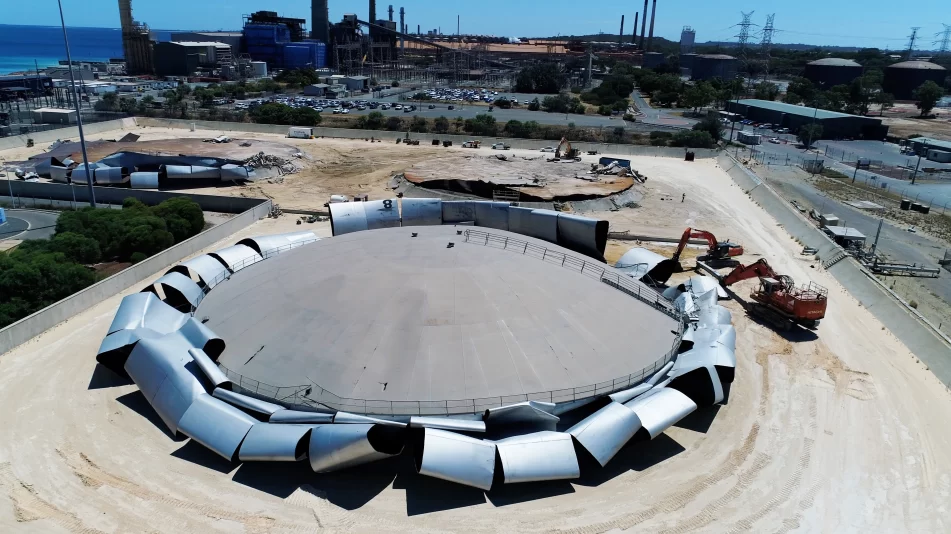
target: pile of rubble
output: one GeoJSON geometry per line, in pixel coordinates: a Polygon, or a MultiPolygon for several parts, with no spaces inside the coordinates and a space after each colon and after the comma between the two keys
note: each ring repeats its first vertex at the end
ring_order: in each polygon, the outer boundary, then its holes
{"type": "MultiPolygon", "coordinates": [[[[647,177],[628,166],[621,165],[616,161],[612,161],[606,165],[602,165],[598,163],[591,163],[591,169],[586,173],[589,175],[611,175],[621,177],[631,177],[640,183],[646,183],[647,177]]],[[[590,180],[596,180],[595,177],[590,180]]]]}
{"type": "Polygon", "coordinates": [[[280,175],[293,174],[299,171],[298,166],[291,161],[280,157],[259,152],[258,154],[247,159],[242,165],[254,168],[276,168],[280,175]]]}

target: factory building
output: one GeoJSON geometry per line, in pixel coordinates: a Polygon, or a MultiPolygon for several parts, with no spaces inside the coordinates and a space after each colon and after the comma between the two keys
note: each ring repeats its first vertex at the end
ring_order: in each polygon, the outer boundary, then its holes
{"type": "Polygon", "coordinates": [[[277,16],[276,12],[260,11],[246,18],[243,30],[245,49],[253,60],[265,62],[271,69],[280,68],[301,68],[308,67],[316,69],[323,68],[327,65],[326,42],[304,39],[306,32],[304,26],[305,20],[277,16]]]}
{"type": "Polygon", "coordinates": [[[709,80],[715,78],[719,78],[725,80],[733,79],[737,76],[738,63],[737,59],[731,56],[722,54],[702,54],[694,56],[691,70],[692,80],[709,80]]]}
{"type": "Polygon", "coordinates": [[[213,69],[222,62],[230,61],[232,56],[231,47],[227,44],[216,42],[199,42],[186,41],[182,42],[166,42],[156,43],[153,50],[155,73],[160,76],[189,76],[202,69],[213,69]]]}
{"type": "Polygon", "coordinates": [[[863,72],[863,67],[858,63],[854,61],[840,58],[824,58],[807,64],[804,71],[804,77],[808,79],[818,88],[825,90],[837,85],[848,85],[856,78],[862,76],[863,72]]]}
{"type": "Polygon", "coordinates": [[[801,126],[815,122],[823,127],[821,139],[869,139],[882,140],[887,135],[888,127],[882,124],[882,119],[858,116],[812,108],[779,102],[751,99],[728,102],[728,110],[753,121],[771,124],[775,127],[789,128],[793,132],[798,132],[801,126]]]}
{"type": "Polygon", "coordinates": [[[696,36],[696,31],[689,26],[685,26],[682,30],[680,42],[680,54],[689,54],[693,52],[696,36]]]}
{"type": "Polygon", "coordinates": [[[643,55],[643,68],[655,68],[659,66],[664,65],[666,61],[664,54],[657,52],[648,52],[643,55]]]}
{"type": "Polygon", "coordinates": [[[913,92],[927,81],[932,80],[940,86],[944,86],[944,81],[949,72],[942,66],[926,61],[905,61],[888,66],[885,70],[882,90],[893,95],[896,100],[914,100],[913,92]]]}
{"type": "Polygon", "coordinates": [[[909,139],[908,142],[915,154],[920,155],[929,160],[939,162],[951,162],[951,141],[946,141],[924,137],[909,139]]]}
{"type": "Polygon", "coordinates": [[[681,75],[688,76],[692,76],[692,70],[695,58],[696,58],[697,54],[693,53],[682,53],[679,57],[679,63],[681,71],[681,75]]]}
{"type": "Polygon", "coordinates": [[[29,76],[19,75],[9,75],[7,76],[0,76],[0,92],[11,93],[17,92],[22,93],[29,93],[44,94],[53,87],[52,77],[48,76],[39,76],[33,75],[29,76]]]}

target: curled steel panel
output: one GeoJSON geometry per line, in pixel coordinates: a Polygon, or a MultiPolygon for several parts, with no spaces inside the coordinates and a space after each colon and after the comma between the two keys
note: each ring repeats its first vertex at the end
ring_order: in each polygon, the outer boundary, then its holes
{"type": "Polygon", "coordinates": [[[717,305],[701,310],[698,316],[698,324],[704,326],[728,325],[732,323],[732,315],[726,308],[720,305],[717,305]]]}
{"type": "Polygon", "coordinates": [[[124,167],[98,167],[94,173],[94,183],[99,185],[114,184],[120,184],[129,182],[128,169],[124,167]]]}
{"type": "Polygon", "coordinates": [[[654,386],[673,368],[675,362],[667,362],[660,370],[645,381],[645,383],[654,386]]]}
{"type": "Polygon", "coordinates": [[[486,432],[486,423],[480,420],[470,420],[447,417],[424,417],[414,416],[410,418],[409,426],[413,428],[427,428],[449,430],[463,432],[486,432]]]}
{"type": "Polygon", "coordinates": [[[623,404],[645,393],[654,387],[654,385],[649,383],[643,383],[635,387],[610,394],[609,397],[614,401],[623,404]]]}
{"type": "MultiPolygon", "coordinates": [[[[86,167],[82,165],[73,169],[70,174],[70,182],[76,184],[87,184],[87,178],[86,167]]],[[[89,168],[90,174],[92,174],[94,181],[95,171],[95,166],[90,163],[89,168]]]]}
{"type": "Polygon", "coordinates": [[[67,167],[62,167],[54,165],[50,167],[50,176],[52,181],[60,183],[66,183],[69,181],[70,171],[67,167]]]}
{"type": "Polygon", "coordinates": [[[234,245],[208,254],[215,258],[225,266],[232,272],[236,272],[263,259],[254,249],[245,245],[234,245]]]}
{"type": "Polygon", "coordinates": [[[40,161],[35,164],[32,170],[40,177],[50,177],[50,169],[53,164],[54,160],[58,163],[60,162],[54,158],[40,160],[40,161]]]}
{"type": "Polygon", "coordinates": [[[476,202],[472,201],[444,201],[441,203],[442,215],[442,224],[451,224],[469,222],[476,223],[476,202]]]}
{"type": "Polygon", "coordinates": [[[384,419],[379,419],[341,411],[338,411],[334,416],[333,423],[338,424],[380,424],[390,426],[403,427],[407,424],[396,421],[384,419]]]}
{"type": "Polygon", "coordinates": [[[601,466],[605,466],[635,434],[641,427],[641,423],[636,414],[629,408],[616,402],[612,402],[568,429],[567,433],[571,435],[598,461],[601,466]]]}
{"type": "Polygon", "coordinates": [[[159,172],[134,172],[130,174],[130,181],[132,189],[159,189],[159,172]]]}
{"type": "Polygon", "coordinates": [[[247,410],[266,415],[270,415],[284,409],[284,407],[276,404],[271,403],[252,397],[221,388],[216,388],[212,394],[216,398],[247,410]]]}
{"type": "Polygon", "coordinates": [[[200,255],[173,267],[168,272],[177,272],[190,277],[192,272],[196,275],[209,290],[225,279],[228,275],[229,271],[220,261],[209,255],[200,255]]]}
{"type": "Polygon", "coordinates": [[[694,314],[699,311],[698,307],[693,296],[690,292],[685,292],[676,298],[673,303],[676,309],[686,315],[694,314]]]}
{"type": "Polygon", "coordinates": [[[497,448],[502,465],[505,484],[514,483],[579,478],[580,469],[570,434],[550,431],[542,431],[529,434],[517,436],[496,441],[497,448]]]}
{"type": "Polygon", "coordinates": [[[395,199],[390,199],[364,202],[364,210],[367,223],[367,229],[370,230],[385,228],[400,227],[400,217],[398,201],[395,199]]]}
{"type": "Polygon", "coordinates": [[[220,169],[220,176],[222,181],[233,180],[247,180],[255,176],[253,167],[249,167],[231,164],[225,164],[220,169]]]}
{"type": "Polygon", "coordinates": [[[171,272],[161,277],[152,284],[166,286],[162,289],[166,297],[163,301],[176,300],[170,293],[169,288],[182,297],[193,308],[197,308],[204,294],[200,286],[190,279],[189,277],[178,272],[171,272]]]}
{"type": "Polygon", "coordinates": [[[279,425],[264,423],[255,423],[247,434],[240,446],[238,457],[239,461],[279,461],[292,462],[301,460],[305,458],[309,444],[309,433],[313,427],[312,425],[303,425],[285,424],[279,425]]]}
{"type": "Polygon", "coordinates": [[[606,247],[609,225],[608,221],[598,220],[571,214],[559,213],[557,221],[558,233],[558,244],[564,247],[600,260],[604,262],[604,252],[606,247]]]}
{"type": "Polygon", "coordinates": [[[309,461],[314,472],[320,473],[333,471],[394,456],[400,454],[404,446],[405,438],[403,429],[377,424],[348,424],[342,425],[332,424],[315,426],[311,433],[309,448],[309,461]]]}
{"type": "Polygon", "coordinates": [[[690,398],[696,405],[710,405],[722,402],[724,398],[723,386],[716,367],[711,363],[694,362],[684,364],[675,368],[671,373],[671,381],[669,387],[680,391],[690,398]]]}
{"type": "Polygon", "coordinates": [[[551,210],[514,207],[508,207],[509,222],[509,231],[544,240],[553,243],[558,243],[558,212],[551,210]]]}
{"type": "Polygon", "coordinates": [[[415,226],[438,225],[442,225],[442,203],[441,199],[407,198],[401,198],[401,218],[402,226],[415,226]]]}
{"type": "Polygon", "coordinates": [[[561,419],[553,413],[556,404],[537,401],[526,401],[510,405],[487,409],[484,413],[483,420],[489,424],[534,423],[558,422],[561,419]]]}
{"type": "Polygon", "coordinates": [[[711,290],[716,290],[719,298],[722,299],[727,298],[728,296],[723,287],[720,286],[719,281],[711,277],[698,275],[690,278],[684,285],[689,288],[695,295],[699,295],[711,290]]]}
{"type": "Polygon", "coordinates": [[[614,267],[618,270],[636,279],[639,279],[647,274],[661,262],[666,258],[645,248],[633,248],[623,254],[614,267]]]}
{"type": "Polygon", "coordinates": [[[200,348],[213,360],[217,361],[218,357],[222,354],[225,348],[225,342],[205,325],[193,317],[189,318],[178,331],[195,347],[200,348]]]}
{"type": "Polygon", "coordinates": [[[103,339],[96,357],[98,362],[120,375],[125,374],[124,367],[126,361],[135,344],[141,339],[161,337],[163,335],[150,329],[144,328],[139,328],[128,330],[119,330],[108,335],[103,339]]]}
{"type": "Polygon", "coordinates": [[[257,422],[253,418],[237,409],[207,394],[203,394],[194,399],[191,405],[179,422],[179,431],[228,460],[232,461],[241,443],[250,430],[257,422]]]}
{"type": "Polygon", "coordinates": [[[235,244],[249,246],[262,256],[266,258],[278,253],[312,242],[320,240],[312,231],[301,231],[278,234],[266,235],[246,238],[239,241],[235,244]]]}
{"type": "Polygon", "coordinates": [[[672,301],[679,297],[682,291],[676,286],[666,288],[662,293],[662,296],[668,300],[672,301]]]}
{"type": "Polygon", "coordinates": [[[221,169],[217,167],[178,165],[164,165],[163,167],[167,178],[172,180],[185,179],[221,179],[221,169]]]}
{"type": "Polygon", "coordinates": [[[230,387],[231,380],[226,376],[209,356],[200,347],[187,350],[190,355],[204,375],[207,377],[213,388],[224,387],[230,387]]]}
{"type": "Polygon", "coordinates": [[[700,310],[704,310],[714,308],[717,304],[719,297],[716,289],[710,289],[705,292],[699,294],[695,291],[691,290],[692,296],[693,294],[695,306],[700,310]]]}
{"type": "Polygon", "coordinates": [[[421,450],[416,451],[416,468],[418,473],[440,479],[474,487],[487,491],[491,489],[495,467],[496,445],[491,442],[432,428],[425,428],[421,450]]]}
{"type": "Polygon", "coordinates": [[[642,426],[649,434],[652,439],[659,435],[682,418],[696,410],[697,406],[692,400],[683,393],[675,389],[664,387],[657,387],[624,405],[629,408],[637,415],[641,422],[642,426]]]}
{"type": "Polygon", "coordinates": [[[354,232],[368,230],[367,217],[365,207],[365,203],[360,202],[329,203],[330,216],[333,236],[343,235],[354,232]]]}
{"type": "Polygon", "coordinates": [[[475,213],[475,224],[479,226],[508,231],[508,221],[509,217],[508,212],[509,204],[505,202],[479,201],[474,201],[475,213]]]}
{"type": "Polygon", "coordinates": [[[334,414],[326,413],[289,410],[280,410],[271,414],[269,418],[269,423],[292,424],[328,424],[333,422],[334,414]]]}
{"type": "Polygon", "coordinates": [[[187,320],[189,316],[178,311],[163,302],[154,293],[136,293],[124,297],[109,328],[108,333],[112,333],[121,330],[133,330],[137,328],[148,328],[162,334],[166,334],[179,329],[187,320]]]}

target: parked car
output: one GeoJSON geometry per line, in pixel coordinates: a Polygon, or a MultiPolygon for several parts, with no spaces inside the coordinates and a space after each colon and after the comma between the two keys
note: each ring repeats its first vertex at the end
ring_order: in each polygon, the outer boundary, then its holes
{"type": "Polygon", "coordinates": [[[454,106],[453,105],[449,105],[448,108],[448,110],[454,110],[454,106]]]}
{"type": "Polygon", "coordinates": [[[775,144],[779,144],[782,142],[777,138],[773,137],[768,139],[769,142],[775,144]]]}
{"type": "Polygon", "coordinates": [[[403,106],[399,104],[397,104],[393,106],[393,109],[398,110],[404,109],[403,108],[403,106]]]}
{"type": "Polygon", "coordinates": [[[544,152],[555,152],[555,148],[550,146],[548,146],[543,148],[539,151],[544,152]]]}

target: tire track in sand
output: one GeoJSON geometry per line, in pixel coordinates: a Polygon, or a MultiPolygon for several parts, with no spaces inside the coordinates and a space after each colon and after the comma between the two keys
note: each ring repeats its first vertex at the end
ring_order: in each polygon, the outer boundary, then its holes
{"type": "Polygon", "coordinates": [[[105,534],[101,531],[87,526],[78,517],[62,510],[40,497],[32,486],[19,480],[13,472],[11,464],[7,462],[0,464],[0,485],[13,501],[14,513],[15,518],[18,523],[23,523],[41,520],[49,520],[70,532],[80,534],[105,534]]]}

